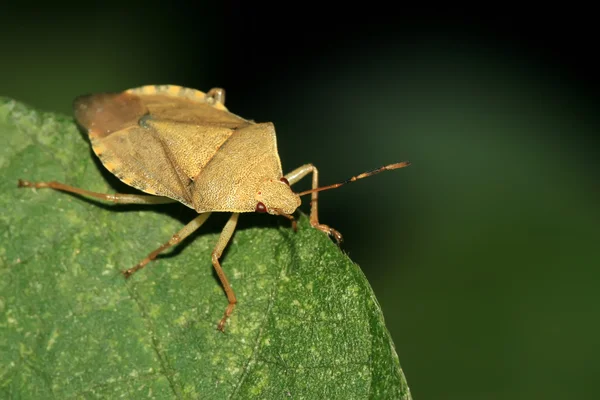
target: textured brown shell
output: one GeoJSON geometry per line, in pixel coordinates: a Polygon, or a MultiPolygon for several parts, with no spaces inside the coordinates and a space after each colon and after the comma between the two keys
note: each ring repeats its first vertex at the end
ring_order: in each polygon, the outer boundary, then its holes
{"type": "Polygon", "coordinates": [[[120,93],[108,93],[77,97],[74,103],[74,111],[77,122],[88,131],[93,150],[107,169],[125,183],[147,193],[172,198],[199,212],[214,211],[253,212],[256,205],[254,194],[261,181],[281,178],[282,174],[277,148],[274,128],[271,123],[256,124],[229,112],[224,105],[201,91],[172,85],[152,85],[133,89],[120,93]]]}

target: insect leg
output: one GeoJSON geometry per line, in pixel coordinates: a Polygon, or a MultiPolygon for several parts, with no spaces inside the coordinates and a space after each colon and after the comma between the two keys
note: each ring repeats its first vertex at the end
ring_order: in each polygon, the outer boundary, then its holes
{"type": "Polygon", "coordinates": [[[239,213],[233,213],[224,228],[212,253],[212,263],[226,293],[229,303],[226,309],[223,317],[220,321],[217,328],[224,333],[224,326],[228,318],[232,313],[236,303],[237,303],[237,299],[219,262],[219,258],[221,257],[222,253],[230,240],[235,230],[238,221],[239,213]]]}
{"type": "Polygon", "coordinates": [[[225,90],[221,88],[212,88],[207,94],[206,92],[206,97],[211,100],[209,101],[220,103],[224,105],[225,105],[225,90]]]}
{"type": "Polygon", "coordinates": [[[18,180],[18,187],[41,188],[51,188],[60,191],[73,193],[84,196],[97,198],[103,200],[121,204],[162,204],[174,202],[176,201],[167,197],[148,195],[126,194],[115,193],[117,194],[105,194],[82,189],[54,181],[46,182],[32,182],[24,180],[18,180]]]}
{"type": "MultiPolygon", "coordinates": [[[[311,206],[310,221],[312,226],[334,237],[339,244],[342,240],[342,235],[336,230],[324,224],[319,224],[318,213],[318,192],[313,192],[311,195],[311,206]]],[[[318,170],[313,164],[306,164],[288,173],[285,177],[291,185],[297,182],[312,172],[312,188],[314,189],[318,188],[318,170]]]]}
{"type": "Polygon", "coordinates": [[[149,262],[153,260],[162,252],[168,248],[179,243],[196,230],[207,220],[211,213],[204,213],[199,215],[195,218],[182,229],[170,238],[171,239],[152,252],[145,258],[133,267],[122,272],[125,278],[129,278],[132,274],[146,266],[149,262]]]}

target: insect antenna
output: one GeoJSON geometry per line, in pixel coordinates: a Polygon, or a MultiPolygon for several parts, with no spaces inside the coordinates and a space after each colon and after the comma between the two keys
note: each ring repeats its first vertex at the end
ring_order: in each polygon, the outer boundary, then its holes
{"type": "Polygon", "coordinates": [[[410,162],[407,161],[398,163],[386,165],[370,171],[359,174],[348,179],[343,182],[321,187],[316,188],[297,193],[300,197],[308,194],[337,188],[348,183],[374,175],[387,170],[392,170],[406,167],[410,165],[410,162]]]}

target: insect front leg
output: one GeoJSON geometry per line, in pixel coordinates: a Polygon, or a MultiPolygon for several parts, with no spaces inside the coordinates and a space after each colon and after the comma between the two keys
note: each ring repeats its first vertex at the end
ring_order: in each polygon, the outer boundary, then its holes
{"type": "Polygon", "coordinates": [[[121,204],[163,204],[175,202],[175,200],[166,197],[149,195],[125,194],[115,193],[117,194],[107,194],[89,191],[54,181],[46,182],[32,182],[24,180],[18,180],[18,187],[31,188],[49,188],[60,191],[72,193],[87,197],[92,197],[111,202],[121,204]]]}
{"type": "Polygon", "coordinates": [[[204,213],[199,215],[195,218],[182,229],[170,238],[171,239],[152,252],[145,258],[133,267],[122,272],[125,278],[129,278],[135,272],[145,267],[148,263],[156,258],[160,253],[184,240],[188,236],[201,227],[210,215],[212,213],[204,213]]]}
{"type": "Polygon", "coordinates": [[[226,309],[223,317],[220,321],[217,327],[221,332],[224,332],[224,326],[227,320],[232,313],[237,301],[236,297],[220,264],[219,259],[230,240],[235,230],[238,221],[239,213],[233,213],[223,229],[216,245],[212,253],[212,263],[226,293],[229,303],[226,309]]]}
{"type": "MultiPolygon", "coordinates": [[[[313,192],[311,195],[311,204],[310,221],[312,226],[335,238],[339,244],[342,240],[342,235],[336,230],[324,224],[319,224],[318,213],[318,192],[313,192]]],[[[312,188],[314,189],[318,188],[318,170],[313,164],[306,164],[288,173],[285,177],[291,185],[292,185],[311,173],[313,174],[312,179],[312,188]]]]}

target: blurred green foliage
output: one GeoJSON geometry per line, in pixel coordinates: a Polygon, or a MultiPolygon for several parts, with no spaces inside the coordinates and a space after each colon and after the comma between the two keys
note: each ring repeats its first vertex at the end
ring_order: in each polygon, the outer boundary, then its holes
{"type": "Polygon", "coordinates": [[[331,183],[389,162],[411,160],[411,168],[387,173],[322,195],[320,218],[345,234],[345,250],[363,267],[381,304],[415,398],[475,399],[592,398],[600,395],[593,379],[598,370],[600,324],[596,320],[600,222],[597,145],[598,121],[596,100],[568,72],[513,44],[444,32],[419,35],[350,36],[327,47],[317,45],[328,36],[310,36],[303,48],[295,41],[277,48],[273,37],[287,38],[282,21],[269,33],[253,34],[259,25],[274,23],[268,19],[247,21],[230,10],[209,7],[206,14],[177,19],[167,10],[150,11],[144,18],[120,17],[99,12],[25,25],[20,18],[0,23],[6,57],[0,65],[0,93],[46,109],[67,112],[72,98],[81,93],[123,89],[149,83],[173,83],[205,89],[218,85],[228,89],[228,108],[243,117],[275,122],[284,170],[311,161],[320,168],[322,183],[331,183]]]}

